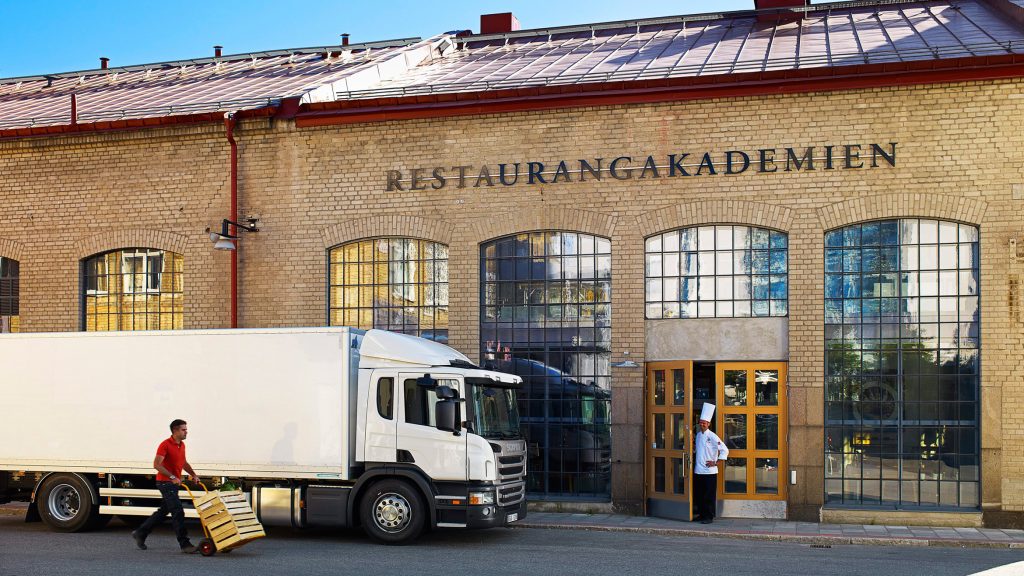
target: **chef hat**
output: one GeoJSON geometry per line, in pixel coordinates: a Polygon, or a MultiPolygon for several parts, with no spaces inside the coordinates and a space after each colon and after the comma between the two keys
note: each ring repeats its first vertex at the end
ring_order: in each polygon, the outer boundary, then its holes
{"type": "Polygon", "coordinates": [[[700,420],[711,422],[713,415],[715,411],[715,405],[707,402],[706,401],[703,405],[700,417],[700,420]]]}

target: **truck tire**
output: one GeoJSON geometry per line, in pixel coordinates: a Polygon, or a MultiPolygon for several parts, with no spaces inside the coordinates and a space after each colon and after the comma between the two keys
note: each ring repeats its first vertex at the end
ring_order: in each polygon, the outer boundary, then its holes
{"type": "Polygon", "coordinates": [[[36,500],[37,507],[42,521],[54,530],[61,532],[77,532],[99,527],[103,518],[98,514],[98,506],[94,499],[90,486],[78,474],[53,474],[43,482],[36,500]]]}
{"type": "Polygon", "coordinates": [[[386,544],[406,544],[417,538],[424,529],[429,511],[419,491],[409,483],[395,479],[386,479],[371,485],[362,495],[360,509],[361,523],[365,532],[373,539],[386,544]]]}

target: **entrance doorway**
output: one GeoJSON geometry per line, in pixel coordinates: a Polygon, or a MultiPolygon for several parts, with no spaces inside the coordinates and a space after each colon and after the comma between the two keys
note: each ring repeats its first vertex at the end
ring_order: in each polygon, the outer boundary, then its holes
{"type": "Polygon", "coordinates": [[[785,518],[786,479],[788,467],[786,362],[711,362],[675,361],[648,363],[645,385],[645,502],[648,515],[685,520],[692,518],[692,465],[693,437],[701,409],[706,401],[715,404],[716,410],[711,429],[719,435],[730,451],[728,462],[719,466],[718,485],[719,512],[722,516],[785,518]]]}

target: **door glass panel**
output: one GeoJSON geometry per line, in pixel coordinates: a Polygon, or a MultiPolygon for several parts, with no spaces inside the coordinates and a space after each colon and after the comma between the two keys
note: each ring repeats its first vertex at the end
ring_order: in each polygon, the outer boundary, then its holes
{"type": "Polygon", "coordinates": [[[686,423],[685,418],[685,414],[673,414],[672,421],[673,438],[672,447],[673,450],[683,450],[687,448],[686,440],[685,427],[686,423]]]}
{"type": "Polygon", "coordinates": [[[656,457],[654,460],[655,492],[665,492],[665,457],[656,457]]]}
{"type": "Polygon", "coordinates": [[[662,370],[656,370],[654,373],[654,401],[655,405],[663,406],[665,403],[665,372],[662,370]]]}
{"type": "Polygon", "coordinates": [[[685,404],[685,371],[677,369],[672,371],[673,373],[673,392],[674,390],[673,401],[674,405],[680,406],[685,404]]]}
{"type": "Polygon", "coordinates": [[[743,450],[747,448],[747,416],[744,414],[725,414],[724,417],[725,428],[724,441],[728,449],[732,450],[735,449],[743,450]]]}
{"type": "Polygon", "coordinates": [[[747,402],[747,370],[724,370],[724,396],[725,404],[731,406],[745,406],[747,402]]]}
{"type": "Polygon", "coordinates": [[[756,426],[756,438],[755,449],[760,450],[777,450],[779,446],[778,441],[778,430],[779,418],[777,414],[757,414],[755,418],[756,426]]]}
{"type": "Polygon", "coordinates": [[[778,494],[779,487],[778,470],[778,459],[774,458],[756,458],[756,464],[757,468],[755,473],[756,491],[759,494],[778,494]]]}
{"type": "Polygon", "coordinates": [[[684,460],[680,458],[673,458],[671,459],[673,470],[673,493],[679,495],[685,495],[686,491],[686,467],[684,464],[684,460]]]}
{"type": "Polygon", "coordinates": [[[729,458],[724,469],[724,492],[730,494],[745,494],[747,490],[746,458],[729,458]]]}
{"type": "Polygon", "coordinates": [[[755,402],[759,406],[778,406],[778,382],[779,374],[778,370],[755,370],[756,394],[755,402]]]}
{"type": "Polygon", "coordinates": [[[655,414],[654,417],[654,442],[653,440],[654,449],[665,449],[665,414],[655,414]]]}

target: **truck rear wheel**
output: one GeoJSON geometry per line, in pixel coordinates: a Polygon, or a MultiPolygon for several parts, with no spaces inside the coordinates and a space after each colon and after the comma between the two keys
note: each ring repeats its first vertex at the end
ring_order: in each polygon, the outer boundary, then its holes
{"type": "Polygon", "coordinates": [[[371,538],[387,544],[405,544],[415,539],[424,529],[428,510],[418,490],[408,483],[400,480],[389,479],[378,482],[369,487],[363,494],[360,508],[361,522],[364,529],[371,538]]]}
{"type": "Polygon", "coordinates": [[[100,526],[103,519],[98,513],[98,506],[94,499],[92,491],[84,479],[74,474],[54,474],[44,481],[39,491],[36,502],[41,519],[52,529],[62,532],[76,532],[100,526]]]}

